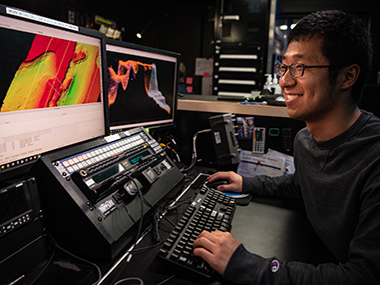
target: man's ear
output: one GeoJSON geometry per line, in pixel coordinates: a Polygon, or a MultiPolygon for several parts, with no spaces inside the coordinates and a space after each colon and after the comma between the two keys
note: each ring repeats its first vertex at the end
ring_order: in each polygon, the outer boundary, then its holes
{"type": "Polygon", "coordinates": [[[341,85],[341,89],[347,89],[353,86],[357,79],[360,73],[360,68],[357,64],[353,64],[349,66],[342,69],[341,74],[342,78],[341,85]]]}

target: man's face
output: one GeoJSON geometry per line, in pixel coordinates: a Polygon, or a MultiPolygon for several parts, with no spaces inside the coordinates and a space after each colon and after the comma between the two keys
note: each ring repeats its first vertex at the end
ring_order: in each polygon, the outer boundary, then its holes
{"type": "MultiPolygon", "coordinates": [[[[336,102],[339,96],[334,95],[338,90],[331,85],[328,76],[328,68],[305,68],[303,76],[298,78],[293,77],[290,73],[288,69],[284,75],[280,77],[279,82],[284,94],[287,111],[290,117],[295,119],[302,120],[306,122],[312,122],[320,119],[327,114],[332,112],[336,102]]],[[[294,63],[301,63],[305,65],[329,65],[328,59],[322,54],[321,49],[322,38],[316,37],[298,41],[291,41],[283,58],[282,63],[288,66],[294,63]]]]}

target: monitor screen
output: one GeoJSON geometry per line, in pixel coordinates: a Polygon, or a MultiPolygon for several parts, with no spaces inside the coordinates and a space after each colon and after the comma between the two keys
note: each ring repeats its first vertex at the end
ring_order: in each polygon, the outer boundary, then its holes
{"type": "Polygon", "coordinates": [[[114,40],[107,39],[106,45],[107,61],[107,68],[108,76],[107,80],[109,115],[109,128],[111,132],[119,131],[130,128],[140,126],[148,128],[159,127],[174,125],[176,110],[178,82],[178,78],[179,54],[175,53],[114,40]]]}
{"type": "Polygon", "coordinates": [[[39,16],[21,10],[0,6],[0,121],[0,173],[7,170],[24,164],[37,159],[41,154],[106,134],[103,93],[104,79],[102,72],[104,49],[103,37],[100,33],[39,16]]]}

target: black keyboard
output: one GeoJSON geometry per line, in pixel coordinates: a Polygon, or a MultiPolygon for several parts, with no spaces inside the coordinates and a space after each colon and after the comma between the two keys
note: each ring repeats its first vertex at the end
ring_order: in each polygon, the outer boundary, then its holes
{"type": "Polygon", "coordinates": [[[210,231],[218,230],[221,231],[230,231],[232,220],[236,205],[235,199],[215,190],[202,185],[196,192],[195,196],[174,229],[170,234],[157,254],[158,259],[173,265],[180,269],[184,269],[208,278],[212,276],[214,270],[201,258],[193,255],[193,242],[203,230],[210,231]]]}

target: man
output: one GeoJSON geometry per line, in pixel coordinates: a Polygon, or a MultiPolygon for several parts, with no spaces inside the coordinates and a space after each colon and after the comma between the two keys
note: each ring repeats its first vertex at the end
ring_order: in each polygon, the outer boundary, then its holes
{"type": "Polygon", "coordinates": [[[337,264],[323,264],[316,266],[299,262],[278,261],[274,258],[264,258],[248,251],[230,233],[218,232],[202,232],[194,243],[194,254],[201,257],[227,280],[240,284],[380,284],[380,120],[357,107],[367,75],[369,71],[372,58],[372,47],[369,35],[359,20],[348,14],[338,11],[325,11],[314,13],[302,19],[290,33],[289,44],[281,63],[275,66],[275,71],[280,77],[280,85],[283,91],[289,117],[306,121],[306,127],[297,134],[294,143],[295,174],[276,177],[257,176],[253,177],[244,177],[232,172],[219,172],[209,177],[210,182],[220,179],[227,179],[229,184],[217,187],[222,191],[226,190],[263,195],[298,197],[304,202],[308,219],[317,233],[338,261],[337,264]]]}

